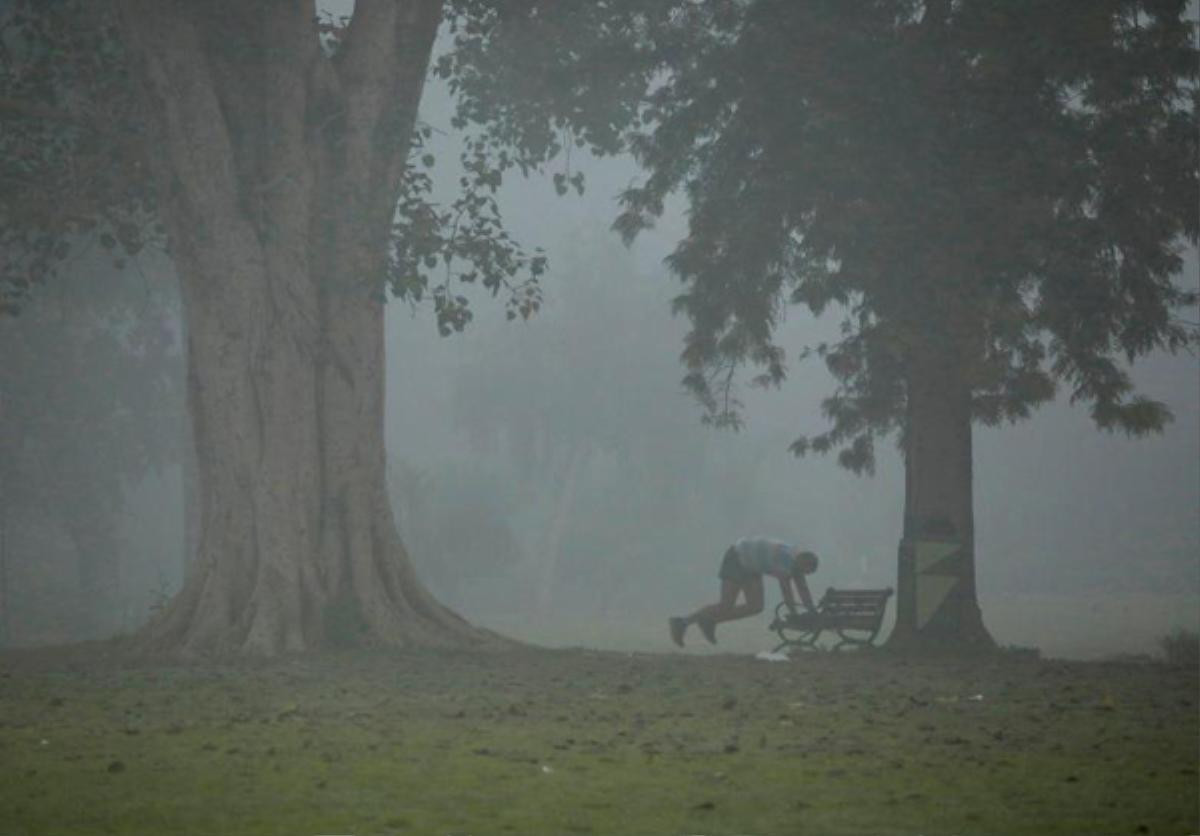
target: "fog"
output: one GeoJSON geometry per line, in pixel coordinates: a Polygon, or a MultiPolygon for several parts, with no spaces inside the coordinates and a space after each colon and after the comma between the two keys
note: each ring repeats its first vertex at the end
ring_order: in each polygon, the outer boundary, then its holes
{"type": "MultiPolygon", "coordinates": [[[[568,165],[587,176],[585,194],[558,197],[550,179],[565,161],[526,181],[509,181],[501,194],[510,231],[527,247],[544,247],[550,259],[542,309],[529,321],[506,322],[503,307],[477,288],[471,294],[474,319],[463,334],[439,337],[430,307],[394,301],[388,306],[387,442],[392,498],[406,547],[436,596],[474,622],[537,643],[635,650],[667,650],[666,618],[714,597],[719,557],[734,538],[758,534],[804,545],[822,557],[813,586],[894,586],[903,502],[903,471],[894,443],[881,449],[875,476],[859,477],[840,469],[832,458],[796,458],[787,451],[792,439],[823,427],[819,404],[834,384],[819,360],[796,361],[802,348],[837,335],[838,311],[816,319],[793,307],[779,340],[788,353],[788,379],[778,391],[740,387],[747,425],[737,433],[701,425],[701,408],[682,390],[679,354],[687,324],[669,313],[678,286],[661,262],[686,230],[679,203],[629,249],[610,230],[618,194],[638,173],[630,159],[596,160],[576,152],[568,165]]],[[[977,577],[985,621],[1001,645],[1037,646],[1049,655],[1081,657],[1154,652],[1162,634],[1200,626],[1200,381],[1195,355],[1149,357],[1134,370],[1141,391],[1168,404],[1176,418],[1163,434],[1139,440],[1098,432],[1085,412],[1059,400],[1021,425],[975,429],[977,577]]],[[[181,584],[185,568],[182,472],[177,454],[123,481],[127,496],[119,517],[119,588],[109,611],[93,622],[79,620],[69,538],[62,523],[40,521],[15,499],[22,485],[6,485],[4,539],[4,640],[7,645],[46,644],[134,629],[181,584]]],[[[439,189],[453,189],[457,148],[446,90],[428,85],[421,119],[433,127],[439,189]]],[[[165,389],[154,432],[183,440],[181,364],[165,389]]],[[[756,651],[773,644],[761,618],[728,625],[718,650],[756,651]]],[[[162,260],[144,254],[126,273],[169,297],[172,278],[162,260]]],[[[88,300],[66,302],[51,289],[32,304],[45,329],[62,326],[65,308],[87,308],[88,300]]],[[[1200,272],[1193,252],[1180,282],[1194,287],[1200,272]]],[[[72,268],[76,278],[100,269],[86,260],[72,268]]],[[[178,329],[177,302],[167,301],[167,321],[178,329]]],[[[0,322],[1,339],[23,323],[0,322]]]]}
{"type": "MultiPolygon", "coordinates": [[[[787,450],[791,440],[821,428],[820,401],[833,390],[834,380],[816,357],[795,363],[800,348],[836,337],[839,313],[831,310],[819,320],[792,306],[781,342],[790,357],[788,379],[778,391],[741,386],[747,424],[739,433],[700,425],[701,407],[681,389],[678,357],[687,323],[670,316],[669,304],[678,287],[661,262],[686,229],[681,205],[627,250],[610,231],[618,194],[638,173],[631,161],[575,159],[570,164],[586,173],[584,196],[556,197],[548,177],[510,184],[504,191],[505,216],[519,241],[544,247],[551,258],[543,309],[529,323],[505,322],[501,309],[478,294],[475,323],[462,335],[439,338],[428,312],[393,304],[389,312],[388,444],[394,473],[421,472],[443,505],[444,529],[404,531],[413,556],[443,599],[488,626],[538,642],[638,649],[667,647],[664,617],[716,596],[716,569],[726,546],[739,536],[762,535],[806,545],[823,558],[814,586],[894,586],[903,507],[903,468],[893,443],[882,446],[875,476],[854,476],[829,457],[796,458],[787,450]],[[491,566],[487,538],[444,548],[463,533],[453,512],[483,503],[503,531],[491,566]],[[559,456],[530,472],[504,432],[553,435],[559,456]],[[488,397],[464,406],[462,389],[482,382],[505,403],[491,416],[488,397]],[[517,544],[513,573],[498,569],[509,538],[517,544]],[[553,562],[550,596],[535,587],[548,562],[553,562]],[[539,553],[549,539],[564,544],[551,558],[539,553]],[[537,420],[537,427],[506,426],[512,416],[537,420]],[[569,478],[564,460],[574,455],[580,462],[569,478]],[[442,560],[468,571],[438,571],[442,560]]],[[[1138,439],[1098,432],[1086,412],[1059,399],[1024,423],[998,428],[976,427],[976,526],[979,587],[985,620],[1001,644],[1039,647],[1048,654],[1083,657],[1152,652],[1160,635],[1200,624],[1200,378],[1195,355],[1156,355],[1137,366],[1134,377],[1143,393],[1168,403],[1176,419],[1162,435],[1138,439]]],[[[760,619],[726,625],[720,649],[759,650],[771,643],[760,619]]],[[[448,132],[447,102],[431,87],[422,116],[448,132]]],[[[1198,273],[1193,252],[1181,282],[1195,284],[1198,273]]]]}

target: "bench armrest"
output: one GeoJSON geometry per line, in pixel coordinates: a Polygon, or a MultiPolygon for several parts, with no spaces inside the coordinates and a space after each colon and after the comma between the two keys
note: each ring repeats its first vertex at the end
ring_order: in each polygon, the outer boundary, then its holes
{"type": "Polygon", "coordinates": [[[781,627],[804,630],[814,629],[820,626],[820,613],[816,611],[810,611],[801,609],[794,613],[787,607],[786,602],[782,602],[776,607],[774,619],[769,628],[776,631],[781,627]]]}

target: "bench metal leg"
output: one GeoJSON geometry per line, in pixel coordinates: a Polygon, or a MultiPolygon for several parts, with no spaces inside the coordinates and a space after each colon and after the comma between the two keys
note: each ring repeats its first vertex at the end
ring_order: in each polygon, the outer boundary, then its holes
{"type": "Polygon", "coordinates": [[[794,638],[790,638],[784,634],[784,628],[777,631],[782,641],[776,646],[772,652],[777,652],[786,647],[792,647],[804,650],[815,650],[817,640],[823,631],[819,630],[811,633],[800,633],[794,638]]]}

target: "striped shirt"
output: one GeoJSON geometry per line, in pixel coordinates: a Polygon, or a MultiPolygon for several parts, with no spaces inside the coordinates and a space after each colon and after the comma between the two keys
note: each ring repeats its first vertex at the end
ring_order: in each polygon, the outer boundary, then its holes
{"type": "Polygon", "coordinates": [[[742,538],[732,544],[741,565],[746,571],[761,575],[768,574],[777,577],[787,576],[793,573],[797,565],[798,548],[782,542],[765,538],[742,538]]]}

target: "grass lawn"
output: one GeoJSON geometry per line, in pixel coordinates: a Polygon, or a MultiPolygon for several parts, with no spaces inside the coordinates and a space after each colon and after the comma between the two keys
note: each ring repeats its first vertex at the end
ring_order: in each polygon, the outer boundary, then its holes
{"type": "Polygon", "coordinates": [[[708,834],[1198,834],[1198,672],[1142,662],[1063,662],[1014,657],[978,663],[898,660],[885,653],[809,654],[782,664],[731,655],[703,656],[524,650],[491,655],[355,652],[258,664],[148,667],[106,660],[102,648],[0,654],[0,834],[708,834]]]}

